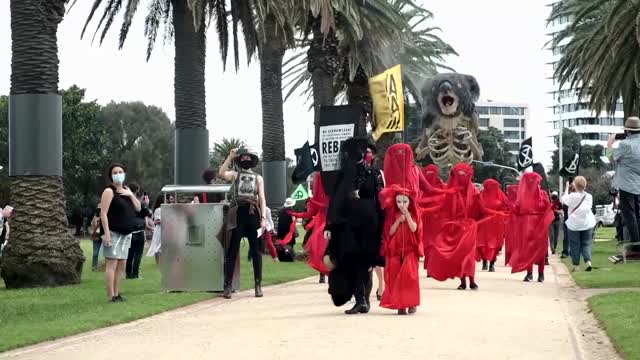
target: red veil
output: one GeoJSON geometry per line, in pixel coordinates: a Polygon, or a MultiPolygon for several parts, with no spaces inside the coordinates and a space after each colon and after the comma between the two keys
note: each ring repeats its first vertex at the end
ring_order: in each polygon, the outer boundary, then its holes
{"type": "Polygon", "coordinates": [[[475,255],[477,228],[476,220],[482,216],[482,207],[480,202],[479,193],[471,181],[473,174],[473,170],[471,166],[465,163],[459,163],[453,167],[450,173],[447,187],[455,192],[446,194],[443,199],[440,215],[441,227],[436,236],[429,257],[427,269],[430,276],[439,281],[443,281],[452,278],[467,276],[473,277],[475,273],[475,255]]]}
{"type": "Polygon", "coordinates": [[[439,169],[435,164],[431,164],[426,166],[422,169],[422,173],[428,183],[433,187],[437,189],[442,189],[446,188],[446,184],[440,179],[439,174],[439,169]]]}
{"type": "MultiPolygon", "coordinates": [[[[421,216],[423,224],[422,236],[424,252],[424,268],[427,269],[429,255],[433,243],[442,223],[441,214],[437,211],[424,211],[421,216]]],[[[426,182],[436,191],[446,189],[446,184],[439,178],[439,169],[435,164],[430,164],[422,169],[422,174],[426,182]]],[[[432,208],[443,199],[443,195],[437,196],[425,196],[420,203],[428,208],[432,208]]]]}
{"type": "Polygon", "coordinates": [[[417,195],[420,187],[419,173],[415,169],[413,154],[413,151],[408,144],[401,143],[390,146],[387,150],[383,168],[386,186],[397,185],[402,188],[412,191],[417,195]]]}
{"type": "Polygon", "coordinates": [[[527,173],[523,175],[518,187],[517,198],[512,210],[515,214],[513,226],[518,229],[518,236],[511,239],[512,241],[512,247],[511,258],[509,262],[512,268],[512,273],[525,271],[544,260],[547,253],[548,243],[548,228],[554,217],[553,213],[547,193],[540,188],[541,177],[536,173],[527,173]]]}
{"type": "Polygon", "coordinates": [[[517,184],[507,185],[506,191],[507,190],[506,196],[510,212],[507,221],[507,225],[505,235],[505,265],[509,265],[511,256],[512,250],[515,245],[515,241],[517,241],[518,235],[517,237],[518,230],[516,227],[516,215],[513,209],[517,200],[518,186],[517,184]]]}
{"type": "Polygon", "coordinates": [[[419,258],[422,254],[422,244],[419,237],[421,233],[421,222],[415,192],[396,185],[392,185],[383,190],[380,194],[381,201],[386,214],[384,226],[384,239],[381,249],[381,253],[385,258],[385,276],[386,288],[382,296],[380,306],[391,309],[404,309],[420,305],[420,293],[418,272],[419,264],[419,258]],[[410,201],[408,210],[412,218],[417,224],[416,232],[411,232],[407,223],[401,223],[394,235],[390,235],[391,226],[401,214],[396,204],[396,195],[404,195],[409,197],[410,201]]]}
{"type": "MultiPolygon", "coordinates": [[[[477,249],[477,255],[476,260],[485,260],[494,261],[504,241],[506,227],[507,217],[502,215],[495,215],[478,226],[477,249]]],[[[480,195],[481,202],[484,209],[494,212],[498,212],[505,213],[508,209],[508,205],[507,196],[502,192],[499,182],[493,179],[488,179],[483,184],[483,190],[480,195]]]]}
{"type": "Polygon", "coordinates": [[[312,219],[304,229],[312,232],[304,248],[309,255],[308,261],[308,265],[314,269],[324,274],[328,274],[328,271],[323,262],[323,257],[328,243],[324,237],[324,230],[326,223],[327,211],[329,204],[329,199],[324,190],[320,172],[316,172],[313,177],[312,192],[312,196],[308,201],[305,213],[290,213],[295,217],[307,219],[312,219]]]}

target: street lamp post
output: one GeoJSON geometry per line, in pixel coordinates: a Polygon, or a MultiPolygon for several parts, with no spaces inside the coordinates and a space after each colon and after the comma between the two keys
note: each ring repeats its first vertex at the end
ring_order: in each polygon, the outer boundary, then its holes
{"type": "MultiPolygon", "coordinates": [[[[561,96],[561,92],[559,89],[558,94],[558,103],[559,123],[559,127],[558,150],[558,172],[562,168],[563,164],[563,124],[562,113],[561,96]]],[[[559,193],[562,194],[563,192],[563,179],[559,172],[558,176],[559,180],[559,193]]]]}

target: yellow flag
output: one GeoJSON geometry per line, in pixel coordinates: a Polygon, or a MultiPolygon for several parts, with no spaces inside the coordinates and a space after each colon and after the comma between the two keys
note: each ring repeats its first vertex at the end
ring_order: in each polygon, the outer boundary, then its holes
{"type": "Polygon", "coordinates": [[[376,127],[373,136],[376,141],[382,134],[390,132],[398,132],[404,130],[404,100],[401,73],[401,66],[398,65],[387,70],[381,74],[374,76],[369,79],[369,88],[374,110],[376,127]]]}

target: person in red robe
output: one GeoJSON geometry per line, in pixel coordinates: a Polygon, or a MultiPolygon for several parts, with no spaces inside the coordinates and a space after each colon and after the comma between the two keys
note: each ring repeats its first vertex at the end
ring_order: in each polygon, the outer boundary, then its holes
{"type": "Polygon", "coordinates": [[[507,224],[505,236],[505,265],[508,266],[510,262],[511,254],[514,245],[518,238],[517,233],[518,231],[516,227],[516,218],[515,211],[513,211],[517,198],[518,186],[517,184],[507,185],[507,202],[509,206],[509,215],[507,220],[507,224]]]}
{"type": "Polygon", "coordinates": [[[384,238],[381,251],[385,259],[385,274],[386,288],[382,296],[380,307],[397,310],[399,315],[414,314],[420,303],[420,291],[418,274],[419,264],[419,259],[422,255],[422,248],[419,236],[420,232],[421,222],[414,192],[396,185],[384,189],[381,193],[382,204],[386,215],[384,225],[384,238]]]}
{"type": "Polygon", "coordinates": [[[435,238],[430,254],[427,268],[429,275],[434,279],[440,281],[455,278],[460,278],[461,282],[458,289],[463,290],[467,288],[466,278],[469,278],[470,287],[473,291],[479,288],[475,280],[475,262],[477,227],[477,221],[484,215],[479,192],[472,183],[473,169],[469,164],[459,163],[454,166],[450,172],[447,188],[454,192],[448,193],[443,197],[439,212],[441,226],[435,238]]]}
{"type": "Polygon", "coordinates": [[[548,194],[540,188],[541,176],[533,172],[523,174],[519,184],[517,198],[512,210],[515,214],[514,223],[518,236],[512,245],[513,249],[509,263],[512,268],[512,273],[527,271],[524,281],[529,282],[533,280],[533,265],[538,264],[538,282],[544,282],[544,269],[548,246],[548,229],[554,217],[548,194]]]}
{"type": "MultiPolygon", "coordinates": [[[[427,270],[429,256],[435,236],[439,230],[438,225],[442,223],[438,218],[438,212],[432,211],[431,212],[425,211],[421,214],[422,224],[422,237],[424,253],[424,269],[427,270]]],[[[425,179],[433,189],[440,190],[446,189],[446,184],[439,178],[439,169],[435,164],[430,164],[423,168],[422,173],[425,179]]],[[[422,200],[422,205],[428,207],[432,206],[442,199],[442,196],[425,196],[422,200]]]]}
{"type": "Polygon", "coordinates": [[[499,182],[493,179],[489,179],[482,183],[483,190],[480,194],[483,209],[496,214],[482,223],[478,225],[478,233],[476,246],[477,250],[476,260],[483,262],[482,270],[489,270],[489,272],[495,272],[495,263],[499,252],[503,245],[506,230],[507,216],[509,207],[506,195],[502,192],[499,182]]]}
{"type": "Polygon", "coordinates": [[[324,283],[328,271],[323,261],[323,257],[327,246],[327,242],[323,233],[326,223],[327,211],[329,204],[329,199],[324,190],[320,172],[315,172],[312,182],[312,196],[308,202],[304,213],[289,213],[294,217],[312,220],[306,225],[305,230],[311,233],[303,247],[308,255],[308,265],[312,268],[320,272],[320,283],[324,283]]]}

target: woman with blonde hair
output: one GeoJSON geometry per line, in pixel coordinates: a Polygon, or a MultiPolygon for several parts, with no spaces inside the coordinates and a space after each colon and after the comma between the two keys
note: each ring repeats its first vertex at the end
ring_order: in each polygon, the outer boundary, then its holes
{"type": "Polygon", "coordinates": [[[568,229],[569,244],[569,249],[574,271],[578,271],[578,267],[581,254],[586,264],[586,271],[591,271],[592,267],[591,260],[592,234],[596,221],[592,209],[593,200],[592,195],[586,192],[587,181],[583,176],[579,176],[574,179],[573,184],[567,183],[565,187],[565,192],[561,200],[568,208],[568,216],[566,221],[566,225],[568,229]],[[575,192],[569,193],[570,184],[574,186],[575,192]]]}

